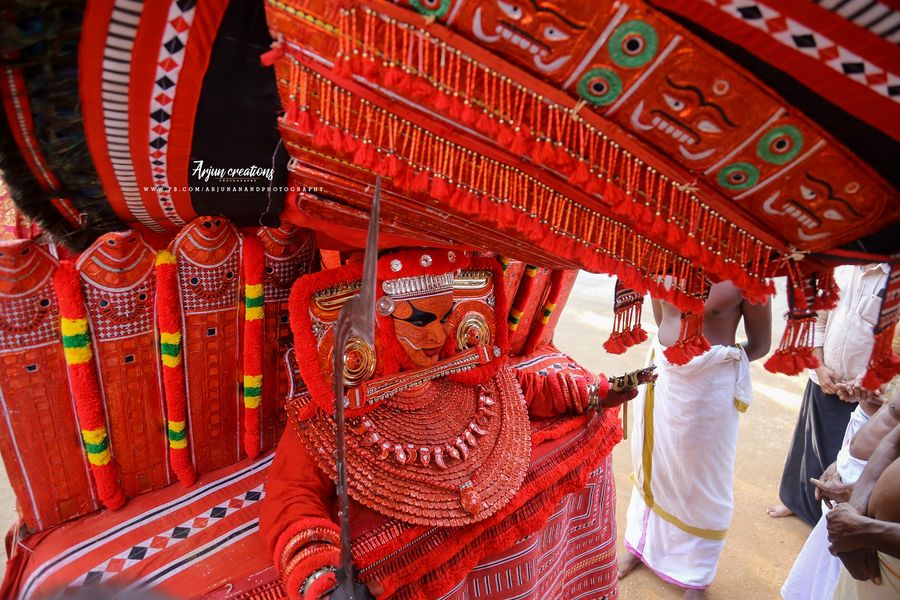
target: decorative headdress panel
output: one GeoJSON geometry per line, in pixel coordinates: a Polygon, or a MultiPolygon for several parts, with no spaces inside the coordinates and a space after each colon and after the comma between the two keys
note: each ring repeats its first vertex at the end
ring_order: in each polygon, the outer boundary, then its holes
{"type": "Polygon", "coordinates": [[[170,482],[167,453],[164,398],[160,383],[160,358],[155,326],[156,300],[155,252],[135,230],[102,235],[79,258],[76,264],[86,303],[109,425],[111,448],[119,467],[119,477],[126,497],[134,497],[142,493],[167,486],[170,482]]]}
{"type": "Polygon", "coordinates": [[[395,223],[429,236],[438,232],[454,241],[503,252],[537,265],[616,273],[637,293],[649,292],[695,314],[706,293],[701,279],[731,280],[756,302],[774,292],[768,277],[785,269],[774,255],[828,248],[883,226],[897,214],[896,195],[889,186],[807,118],[791,108],[726,58],[658,12],[643,4],[603,2],[586,11],[584,3],[502,3],[454,0],[430,6],[410,1],[408,10],[381,1],[337,3],[301,0],[267,5],[270,26],[280,41],[262,59],[275,66],[286,115],[279,121],[297,184],[312,185],[324,180],[346,205],[318,197],[306,198],[296,210],[336,220],[367,207],[365,188],[376,172],[387,181],[384,209],[395,223]],[[677,284],[670,290],[656,284],[659,274],[672,274],[677,284]],[[532,46],[512,30],[526,31],[541,43],[532,46]]]}
{"type": "Polygon", "coordinates": [[[95,510],[99,507],[92,486],[88,458],[82,448],[80,432],[84,424],[74,410],[67,377],[67,352],[61,339],[61,325],[68,328],[60,319],[60,307],[53,285],[53,278],[58,268],[57,262],[42,248],[30,241],[0,242],[0,385],[2,408],[8,419],[0,420],[0,453],[27,527],[32,530],[42,530],[95,510]]]}

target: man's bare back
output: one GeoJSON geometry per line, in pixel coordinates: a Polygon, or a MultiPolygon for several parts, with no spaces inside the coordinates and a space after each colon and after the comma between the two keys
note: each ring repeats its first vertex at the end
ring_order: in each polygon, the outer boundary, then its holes
{"type": "Polygon", "coordinates": [[[898,499],[900,495],[900,458],[893,461],[884,471],[878,479],[873,489],[869,502],[869,515],[873,518],[878,520],[896,523],[900,523],[900,503],[898,499]]]}
{"type": "MultiPolygon", "coordinates": [[[[705,306],[703,325],[703,333],[711,345],[731,346],[735,344],[737,328],[743,317],[749,341],[742,344],[751,361],[761,357],[767,352],[771,342],[771,309],[769,304],[755,305],[744,300],[740,290],[730,280],[712,284],[705,306]]],[[[662,346],[670,346],[678,340],[681,324],[681,310],[664,301],[653,299],[653,311],[659,328],[658,337],[662,346]]]]}

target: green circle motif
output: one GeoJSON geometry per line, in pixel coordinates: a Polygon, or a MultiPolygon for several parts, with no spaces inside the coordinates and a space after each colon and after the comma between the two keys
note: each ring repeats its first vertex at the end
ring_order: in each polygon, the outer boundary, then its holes
{"type": "Polygon", "coordinates": [[[782,165],[791,161],[797,156],[803,147],[804,141],[802,133],[795,127],[791,125],[782,125],[767,132],[759,141],[757,145],[757,155],[763,160],[771,164],[778,165],[782,165]],[[774,145],[789,138],[790,144],[786,146],[785,150],[780,151],[774,145]]]}
{"type": "Polygon", "coordinates": [[[621,95],[622,89],[622,82],[618,75],[610,69],[601,67],[592,69],[586,73],[580,80],[577,88],[580,96],[588,102],[594,105],[601,106],[606,106],[612,103],[621,95]]]}
{"type": "Polygon", "coordinates": [[[609,42],[609,52],[612,59],[617,65],[626,68],[635,68],[644,66],[654,58],[658,48],[658,36],[652,25],[640,20],[634,20],[621,24],[613,33],[609,42]]]}
{"type": "Polygon", "coordinates": [[[439,0],[439,5],[435,8],[429,8],[423,0],[410,0],[410,5],[419,13],[426,16],[432,16],[436,18],[440,18],[446,15],[451,5],[451,0],[439,0]]]}
{"type": "Polygon", "coordinates": [[[759,179],[759,170],[753,165],[746,162],[739,162],[728,165],[719,172],[717,178],[719,185],[726,189],[738,191],[747,189],[755,185],[759,179]]]}

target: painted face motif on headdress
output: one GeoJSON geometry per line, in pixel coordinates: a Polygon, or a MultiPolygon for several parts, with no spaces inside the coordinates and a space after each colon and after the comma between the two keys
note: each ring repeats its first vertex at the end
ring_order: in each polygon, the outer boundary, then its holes
{"type": "Polygon", "coordinates": [[[460,26],[470,28],[473,36],[492,50],[505,54],[553,79],[558,79],[572,69],[577,58],[574,54],[578,51],[584,36],[589,32],[589,26],[597,9],[592,3],[580,2],[549,2],[541,0],[491,0],[477,4],[472,12],[471,23],[460,22],[460,26]]]}

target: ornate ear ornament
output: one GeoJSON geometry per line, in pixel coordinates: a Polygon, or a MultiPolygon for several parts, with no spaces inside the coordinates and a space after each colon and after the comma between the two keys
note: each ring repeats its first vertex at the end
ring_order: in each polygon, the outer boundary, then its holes
{"type": "Polygon", "coordinates": [[[385,316],[390,316],[394,312],[395,308],[395,303],[393,299],[389,296],[384,295],[376,302],[376,306],[375,308],[378,315],[385,316]]]}
{"type": "Polygon", "coordinates": [[[475,347],[490,344],[491,340],[490,329],[486,319],[482,314],[473,311],[465,314],[456,329],[456,341],[458,350],[464,350],[475,347]]]}
{"type": "Polygon", "coordinates": [[[357,386],[364,381],[372,377],[375,371],[376,362],[374,349],[367,343],[359,337],[354,336],[348,339],[344,349],[344,369],[343,374],[345,386],[357,386]]]}

